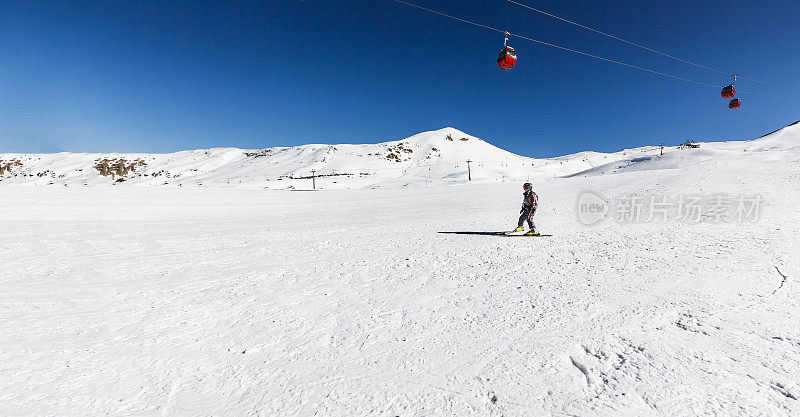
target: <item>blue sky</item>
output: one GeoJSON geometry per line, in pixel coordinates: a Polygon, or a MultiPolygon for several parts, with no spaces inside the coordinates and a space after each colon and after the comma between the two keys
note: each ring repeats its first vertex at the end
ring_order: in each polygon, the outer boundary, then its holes
{"type": "MultiPolygon", "coordinates": [[[[798,101],[742,94],[742,108],[730,111],[718,90],[654,75],[512,38],[520,60],[511,71],[498,70],[495,61],[503,42],[502,35],[385,0],[228,2],[224,1],[92,1],[53,2],[4,0],[0,7],[0,152],[163,152],[219,146],[256,148],[314,143],[366,143],[397,139],[451,125],[516,153],[541,158],[586,150],[613,151],[628,147],[695,140],[750,139],[800,119],[800,92],[739,80],[736,89],[790,97],[798,101]]],[[[694,62],[800,90],[799,2],[793,1],[521,1],[530,5],[694,62]]],[[[410,0],[415,3],[526,36],[715,85],[725,85],[729,77],[683,64],[581,29],[500,0],[410,0]]]]}

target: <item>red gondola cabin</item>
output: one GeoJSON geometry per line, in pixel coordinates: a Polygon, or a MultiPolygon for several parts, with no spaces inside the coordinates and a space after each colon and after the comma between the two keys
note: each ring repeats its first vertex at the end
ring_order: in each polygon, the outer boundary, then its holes
{"type": "Polygon", "coordinates": [[[517,57],[514,49],[510,46],[506,46],[499,55],[497,62],[501,69],[508,70],[514,66],[517,60],[517,57]]]}
{"type": "Polygon", "coordinates": [[[741,105],[740,99],[738,98],[733,98],[729,103],[729,109],[735,109],[740,107],[741,105]]]}
{"type": "Polygon", "coordinates": [[[721,94],[722,97],[728,99],[732,98],[736,95],[735,88],[732,84],[723,88],[721,94]]]}

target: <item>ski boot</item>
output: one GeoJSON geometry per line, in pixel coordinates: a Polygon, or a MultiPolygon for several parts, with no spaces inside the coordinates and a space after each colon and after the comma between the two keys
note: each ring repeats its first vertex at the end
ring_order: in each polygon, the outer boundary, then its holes
{"type": "Polygon", "coordinates": [[[524,230],[525,229],[521,226],[518,227],[512,231],[512,233],[517,232],[523,232],[524,230]]]}
{"type": "Polygon", "coordinates": [[[536,229],[532,229],[525,233],[526,236],[537,236],[540,234],[536,229]]]}

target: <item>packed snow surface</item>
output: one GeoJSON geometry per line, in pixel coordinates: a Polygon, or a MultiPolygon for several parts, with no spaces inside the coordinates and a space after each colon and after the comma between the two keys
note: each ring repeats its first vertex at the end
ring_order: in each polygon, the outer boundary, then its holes
{"type": "Polygon", "coordinates": [[[793,126],[754,141],[704,144],[698,149],[673,150],[661,157],[653,153],[579,167],[567,178],[543,176],[533,182],[541,204],[534,219],[546,237],[515,237],[437,232],[492,232],[514,228],[522,198],[521,180],[421,183],[349,190],[295,191],[197,186],[147,187],[36,186],[2,181],[0,207],[0,416],[170,415],[351,416],[793,416],[800,415],[800,147],[800,128],[793,126]],[[759,194],[764,202],[758,221],[716,222],[710,220],[615,222],[611,218],[586,227],[578,218],[576,204],[585,190],[610,200],[621,196],[759,194]]]}

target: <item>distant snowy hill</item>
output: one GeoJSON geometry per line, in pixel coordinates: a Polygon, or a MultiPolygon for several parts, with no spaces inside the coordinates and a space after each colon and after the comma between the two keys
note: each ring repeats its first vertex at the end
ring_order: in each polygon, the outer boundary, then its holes
{"type": "Polygon", "coordinates": [[[754,141],[705,144],[699,149],[677,151],[675,147],[665,148],[665,155],[661,158],[659,146],[649,146],[611,153],[585,152],[553,158],[537,159],[514,154],[453,128],[447,128],[418,134],[403,140],[373,144],[309,145],[248,150],[233,148],[217,148],[163,154],[77,153],[42,154],[0,154],[0,185],[17,184],[67,186],[87,185],[190,186],[287,189],[330,188],[370,188],[388,186],[424,186],[434,183],[465,182],[470,174],[473,181],[490,182],[610,173],[623,171],[673,168],[700,158],[713,157],[715,152],[755,151],[796,146],[799,126],[791,126],[754,141]]]}
{"type": "Polygon", "coordinates": [[[662,156],[650,155],[619,160],[596,166],[581,172],[575,173],[570,176],[589,175],[600,175],[604,174],[681,168],[690,165],[722,158],[741,158],[742,167],[746,166],[748,158],[775,158],[797,160],[800,149],[800,120],[784,128],[775,131],[756,139],[745,141],[735,141],[699,143],[699,149],[685,149],[681,152],[673,152],[674,146],[662,156]],[[767,151],[787,152],[779,154],[771,152],[767,155],[761,154],[767,151]]]}

